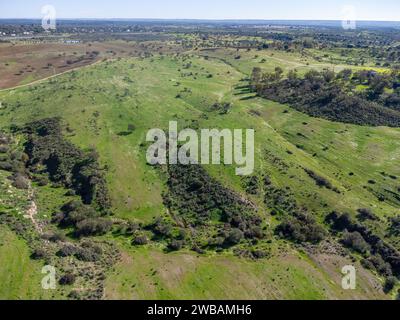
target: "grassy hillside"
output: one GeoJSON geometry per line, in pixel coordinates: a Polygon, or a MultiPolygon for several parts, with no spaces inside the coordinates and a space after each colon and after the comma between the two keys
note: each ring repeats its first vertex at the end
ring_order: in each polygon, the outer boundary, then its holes
{"type": "MultiPolygon", "coordinates": [[[[33,120],[59,115],[68,126],[65,131],[68,139],[83,149],[94,147],[100,155],[100,163],[107,168],[107,181],[113,203],[114,219],[128,219],[146,223],[167,212],[162,200],[162,193],[166,190],[165,177],[146,164],[145,155],[145,135],[150,128],[167,128],[169,120],[177,120],[180,127],[215,128],[254,128],[256,133],[256,175],[268,175],[275,187],[285,189],[298,204],[308,208],[321,224],[330,211],[348,212],[355,217],[357,208],[371,208],[380,220],[368,223],[380,235],[384,236],[389,219],[399,211],[400,203],[395,196],[399,184],[400,170],[397,165],[400,154],[400,129],[359,127],[312,118],[284,106],[255,97],[244,89],[246,77],[261,56],[253,61],[233,58],[228,50],[216,58],[191,55],[150,57],[145,59],[133,58],[109,61],[66,74],[40,84],[0,93],[0,99],[6,107],[0,110],[0,128],[7,128],[10,124],[21,125],[33,120]],[[318,186],[304,169],[315,172],[329,180],[338,192],[318,186]],[[227,115],[221,115],[210,108],[217,102],[231,102],[233,107],[227,115]],[[126,133],[131,124],[136,130],[126,133]]],[[[301,254],[285,241],[277,240],[272,234],[279,217],[270,215],[273,208],[264,203],[264,194],[246,195],[243,179],[235,175],[232,167],[216,166],[207,168],[208,172],[226,186],[257,204],[259,213],[268,226],[270,258],[257,261],[251,261],[233,256],[230,252],[200,256],[184,251],[165,255],[161,247],[153,243],[138,250],[131,247],[130,240],[123,237],[108,236],[109,240],[116,241],[122,253],[122,259],[106,281],[106,298],[170,298],[321,299],[385,298],[374,275],[360,267],[359,286],[356,291],[346,292],[341,289],[341,266],[349,263],[349,257],[341,257],[339,251],[332,254],[301,254]]],[[[66,201],[63,193],[37,187],[41,218],[48,221],[52,210],[66,201]]],[[[291,66],[305,70],[310,67],[298,57],[282,56],[266,57],[270,69],[280,64],[287,69],[291,66]]],[[[20,258],[30,263],[25,249],[20,258]]],[[[0,254],[7,256],[7,249],[0,249],[0,254]]],[[[388,241],[396,244],[394,239],[388,237],[388,241]]],[[[18,277],[25,277],[24,273],[17,273],[18,277]]],[[[320,69],[326,65],[314,65],[320,69]]]]}
{"type": "Polygon", "coordinates": [[[0,260],[2,261],[0,269],[0,300],[23,300],[46,299],[57,299],[61,298],[59,292],[49,291],[43,290],[41,284],[42,278],[46,275],[41,273],[43,265],[39,262],[30,259],[31,253],[24,240],[20,239],[10,230],[5,225],[0,225],[1,238],[0,243],[0,260]]]}
{"type": "Polygon", "coordinates": [[[373,288],[380,285],[368,272],[361,271],[357,291],[350,292],[341,289],[340,285],[341,281],[339,265],[350,262],[337,257],[325,257],[322,267],[306,256],[282,248],[284,253],[264,261],[255,262],[227,255],[207,256],[197,256],[189,252],[166,254],[156,249],[141,249],[137,250],[127,249],[121,261],[107,280],[106,292],[106,298],[111,299],[240,299],[250,300],[257,299],[269,300],[284,299],[316,300],[321,299],[384,299],[384,295],[373,288]]]}

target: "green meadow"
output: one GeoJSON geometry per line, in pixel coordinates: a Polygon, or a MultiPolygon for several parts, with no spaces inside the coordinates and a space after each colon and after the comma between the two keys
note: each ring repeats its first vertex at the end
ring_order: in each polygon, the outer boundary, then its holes
{"type": "MultiPolygon", "coordinates": [[[[374,226],[379,232],[398,211],[400,202],[390,194],[400,186],[396,177],[400,177],[400,129],[381,127],[372,128],[331,122],[310,117],[285,106],[256,97],[244,88],[253,67],[258,66],[268,72],[279,66],[285,70],[296,69],[301,73],[313,68],[320,70],[332,67],[329,63],[316,61],[308,57],[275,51],[236,51],[219,49],[215,51],[192,52],[179,55],[111,60],[62,75],[39,84],[0,93],[0,100],[7,103],[7,109],[0,109],[0,127],[7,127],[46,117],[62,116],[68,139],[83,149],[95,148],[99,154],[101,165],[107,169],[107,181],[113,205],[112,209],[115,219],[123,219],[147,223],[166,211],[161,196],[166,187],[164,176],[146,163],[146,133],[153,128],[167,129],[169,121],[177,120],[180,128],[227,128],[231,129],[250,128],[255,129],[255,174],[268,174],[276,187],[287,188],[299,204],[311,209],[320,223],[330,211],[348,212],[354,216],[359,208],[370,208],[382,219],[374,226]],[[341,193],[317,186],[303,169],[312,170],[330,181],[341,193]],[[221,115],[211,109],[215,102],[229,102],[233,105],[229,113],[221,115]],[[136,129],[130,134],[125,134],[131,124],[136,129]],[[379,201],[380,194],[386,195],[387,201],[379,201]]],[[[250,261],[236,257],[229,253],[199,255],[185,251],[167,254],[154,244],[138,249],[133,248],[126,239],[109,236],[111,240],[116,242],[122,252],[122,258],[106,280],[106,298],[141,299],[322,299],[386,298],[382,292],[373,290],[377,277],[362,269],[358,289],[354,292],[342,291],[340,267],[347,260],[342,257],[308,256],[290,246],[287,242],[271,238],[272,257],[261,261],[250,261]]],[[[0,298],[41,298],[44,294],[34,286],[40,276],[40,266],[29,259],[29,251],[25,243],[3,227],[0,251],[0,298]]],[[[42,220],[49,220],[52,212],[68,200],[63,190],[37,187],[39,213],[42,220]]],[[[226,186],[246,197],[242,178],[235,175],[234,167],[221,166],[206,167],[210,174],[226,186]]],[[[251,196],[271,230],[278,223],[262,200],[262,196],[251,196]]],[[[335,64],[335,72],[349,66],[335,64]]]]}

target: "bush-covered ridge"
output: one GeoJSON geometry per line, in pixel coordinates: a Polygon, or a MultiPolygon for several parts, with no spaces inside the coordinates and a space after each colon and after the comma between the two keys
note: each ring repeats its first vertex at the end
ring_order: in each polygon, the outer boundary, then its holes
{"type": "Polygon", "coordinates": [[[169,193],[164,196],[165,202],[170,209],[175,210],[179,212],[179,217],[187,225],[194,226],[207,224],[210,220],[215,219],[221,222],[229,223],[241,228],[244,232],[252,224],[260,225],[260,220],[255,213],[255,205],[242,197],[223,186],[217,181],[208,175],[203,167],[195,165],[171,165],[168,169],[169,178],[168,183],[169,193]]]}
{"type": "Polygon", "coordinates": [[[375,270],[379,273],[387,277],[394,275],[400,278],[400,252],[386,242],[365,226],[357,222],[353,221],[349,214],[346,213],[342,214],[335,212],[333,212],[326,217],[326,222],[330,225],[332,230],[336,232],[344,232],[342,243],[346,246],[363,255],[364,259],[363,262],[364,266],[375,270]]]}
{"type": "Polygon", "coordinates": [[[25,147],[25,151],[29,158],[27,165],[31,172],[40,173],[48,173],[50,180],[56,183],[60,183],[66,187],[74,190],[76,194],[81,196],[83,202],[88,205],[94,205],[102,210],[109,209],[111,206],[104,174],[98,162],[98,155],[94,150],[89,152],[84,152],[65,139],[62,134],[61,121],[59,118],[47,118],[27,124],[24,131],[29,135],[25,147]]]}
{"type": "MultiPolygon", "coordinates": [[[[0,133],[0,146],[7,146],[3,150],[0,163],[10,163],[9,171],[13,174],[9,178],[9,182],[3,183],[1,187],[0,224],[4,224],[26,241],[31,251],[31,258],[35,260],[42,260],[45,264],[54,266],[57,271],[57,294],[73,299],[101,299],[104,294],[104,282],[106,274],[119,258],[119,252],[114,243],[92,238],[84,238],[104,234],[111,229],[112,221],[105,217],[105,211],[83,204],[79,198],[71,195],[71,190],[63,196],[69,199],[74,198],[76,201],[70,201],[62,207],[60,211],[53,214],[51,223],[41,211],[44,207],[39,207],[38,212],[29,213],[30,219],[26,215],[34,203],[36,209],[36,203],[40,203],[38,194],[49,188],[45,187],[49,182],[46,176],[50,174],[45,166],[34,173],[29,170],[29,156],[22,151],[22,145],[17,143],[21,136],[14,136],[0,133]]],[[[50,134],[46,127],[42,127],[45,132],[40,131],[42,135],[50,134]]],[[[52,188],[63,190],[55,181],[52,188]]],[[[79,149],[75,149],[76,153],[80,155],[79,149]]],[[[48,129],[54,128],[50,125],[48,129]]]]}
{"type": "Polygon", "coordinates": [[[282,69],[278,68],[274,73],[262,75],[256,67],[251,78],[251,86],[260,96],[283,104],[287,104],[298,110],[311,116],[323,118],[329,120],[360,125],[379,126],[400,127],[400,91],[398,87],[398,77],[397,73],[384,81],[374,72],[359,72],[354,74],[349,70],[336,74],[331,71],[318,72],[314,71],[309,71],[304,78],[300,78],[295,71],[290,71],[287,78],[283,79],[282,69]],[[356,86],[365,86],[369,88],[364,92],[357,92],[356,86]],[[389,88],[394,91],[390,95],[384,91],[389,88]]]}
{"type": "MultiPolygon", "coordinates": [[[[242,243],[246,248],[249,243],[255,244],[265,237],[262,218],[257,211],[257,207],[249,200],[227,188],[209,175],[204,168],[198,165],[170,165],[168,169],[168,190],[164,195],[164,202],[177,224],[185,226],[193,238],[194,247],[204,249],[220,249],[232,247],[242,243]]],[[[261,252],[257,252],[253,257],[262,257],[261,252]]]]}

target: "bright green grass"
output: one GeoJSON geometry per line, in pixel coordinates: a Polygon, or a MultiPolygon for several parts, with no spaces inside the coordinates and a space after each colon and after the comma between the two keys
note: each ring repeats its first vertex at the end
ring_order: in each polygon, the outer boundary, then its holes
{"type": "MultiPolygon", "coordinates": [[[[199,128],[254,128],[256,132],[256,173],[269,175],[276,186],[290,189],[298,203],[312,209],[320,220],[332,210],[355,212],[359,208],[371,208],[384,220],[399,210],[398,203],[380,202],[365,186],[370,179],[376,180],[373,189],[396,188],[397,181],[382,176],[381,172],[400,176],[398,166],[400,130],[387,128],[372,128],[341,124],[312,118],[281,105],[260,99],[242,99],[251,96],[235,88],[246,83],[241,81],[257,62],[251,61],[233,67],[219,59],[190,56],[184,59],[170,57],[114,61],[100,64],[61,76],[40,85],[0,93],[0,98],[16,109],[0,110],[0,127],[13,123],[22,124],[28,121],[49,116],[61,116],[75,133],[68,138],[83,149],[94,146],[99,153],[102,165],[107,166],[107,179],[116,217],[148,222],[165,211],[161,195],[165,187],[165,182],[158,172],[146,164],[144,143],[147,131],[152,128],[167,129],[169,120],[177,120],[181,129],[197,123],[199,128]],[[329,179],[343,194],[320,188],[308,176],[302,168],[311,169],[329,179]],[[209,112],[210,106],[217,101],[233,102],[233,111],[224,116],[209,112]],[[283,171],[266,155],[266,151],[286,164],[287,168],[283,171]],[[129,124],[134,124],[136,129],[131,135],[125,136],[118,134],[127,130],[129,124]],[[193,65],[188,69],[184,68],[190,61],[193,65]],[[255,110],[259,112],[259,116],[253,115],[255,110]],[[182,92],[187,87],[191,92],[182,92]],[[295,145],[303,145],[301,150],[295,145]],[[190,76],[181,75],[192,72],[190,76]]],[[[122,263],[110,281],[110,297],[139,298],[239,298],[291,298],[314,299],[340,296],[339,292],[329,287],[329,283],[309,261],[302,261],[301,266],[285,274],[284,269],[293,262],[276,258],[276,269],[269,269],[269,262],[250,263],[233,257],[215,257],[199,258],[186,254],[164,255],[158,251],[123,248],[126,264],[122,263]],[[166,271],[165,277],[147,275],[158,264],[171,263],[182,262],[182,267],[195,269],[185,272],[177,288],[166,281],[175,275],[174,268],[166,271]],[[237,287],[233,271],[237,271],[253,285],[243,284],[237,287]],[[274,287],[275,277],[268,277],[265,270],[284,278],[279,288],[274,287]],[[266,282],[267,290],[255,291],[262,278],[266,282]],[[202,262],[192,264],[191,259],[202,262]]],[[[235,175],[233,167],[215,166],[207,168],[210,173],[226,185],[244,195],[241,179],[235,175]]],[[[47,215],[60,204],[61,191],[46,189],[39,200],[47,215]]],[[[310,67],[295,58],[276,53],[269,61],[271,70],[281,62],[283,66],[299,64],[305,69],[310,67]]],[[[262,197],[252,199],[259,204],[261,214],[267,222],[275,223],[262,203],[262,197]]],[[[230,59],[231,53],[227,52],[223,59],[230,59]]]]}
{"type": "MultiPolygon", "coordinates": [[[[191,126],[194,120],[201,128],[254,128],[256,132],[256,172],[269,174],[276,185],[291,188],[299,202],[304,204],[318,212],[326,213],[326,207],[352,211],[362,207],[371,207],[384,216],[393,214],[397,208],[396,204],[379,202],[365,186],[369,180],[376,180],[375,190],[384,186],[395,189],[397,181],[382,176],[381,172],[400,176],[400,171],[396,165],[399,155],[399,129],[361,127],[314,119],[292,110],[288,113],[283,113],[288,107],[260,99],[241,100],[249,95],[235,89],[241,82],[243,75],[230,66],[217,60],[192,57],[185,61],[166,57],[141,60],[116,61],[95,66],[70,75],[64,75],[47,84],[1,94],[1,98],[11,103],[18,101],[22,104],[16,112],[3,111],[0,120],[4,124],[12,122],[23,123],[32,119],[47,116],[62,116],[75,132],[70,140],[84,148],[94,146],[99,153],[102,163],[108,167],[108,180],[116,214],[120,217],[149,221],[164,210],[161,195],[165,185],[157,172],[146,164],[144,143],[146,133],[151,127],[167,129],[169,120],[178,120],[180,128],[191,126]],[[309,168],[326,177],[345,194],[339,195],[329,190],[319,188],[305,173],[303,168],[309,168]],[[222,116],[215,113],[208,113],[208,119],[203,119],[202,114],[209,111],[210,106],[216,101],[232,101],[234,108],[228,115],[222,116]],[[283,175],[265,155],[265,149],[286,163],[289,169],[283,175]],[[128,136],[121,136],[117,134],[125,131],[131,122],[137,127],[134,133],[128,136]],[[192,93],[181,93],[181,99],[175,96],[185,88],[189,88],[192,93]],[[182,68],[189,60],[193,66],[188,70],[182,68]],[[257,110],[262,116],[250,115],[250,110],[257,110]],[[192,72],[192,76],[181,77],[181,72],[192,72]],[[42,101],[35,101],[33,97],[41,97],[42,101]],[[209,73],[213,74],[213,79],[206,78],[209,73]],[[88,81],[94,77],[96,82],[88,81]]],[[[234,174],[234,167],[221,167],[210,168],[210,172],[236,190],[241,191],[241,179],[234,174]]]]}
{"type": "Polygon", "coordinates": [[[204,299],[208,300],[221,299],[290,299],[311,300],[335,298],[348,299],[364,298],[381,299],[383,296],[376,292],[370,291],[368,281],[363,275],[359,277],[359,284],[357,290],[352,292],[341,290],[340,271],[335,269],[334,280],[328,278],[328,272],[314,266],[308,259],[289,251],[285,256],[279,256],[263,261],[254,262],[227,255],[198,256],[189,252],[165,254],[157,249],[143,248],[135,250],[127,248],[122,260],[117,266],[106,282],[106,299],[204,299]]]}
{"type": "Polygon", "coordinates": [[[0,241],[0,300],[19,300],[56,299],[60,298],[57,290],[53,291],[43,290],[41,284],[42,278],[45,276],[41,272],[43,265],[30,259],[30,250],[24,241],[20,239],[4,225],[0,225],[0,232],[1,236],[0,241]]]}
{"type": "Polygon", "coordinates": [[[213,50],[204,50],[199,52],[198,54],[212,58],[216,58],[227,63],[246,75],[250,75],[253,68],[255,67],[259,67],[265,72],[270,72],[274,71],[276,67],[281,67],[286,73],[290,70],[297,70],[300,75],[305,73],[311,69],[319,71],[326,69],[332,70],[338,72],[344,69],[349,68],[355,70],[370,69],[382,72],[388,71],[388,68],[378,68],[371,65],[359,66],[351,65],[347,65],[345,61],[340,61],[339,63],[328,60],[317,60],[311,55],[305,55],[295,52],[288,52],[269,49],[259,51],[254,49],[249,51],[246,49],[242,49],[238,51],[234,49],[217,49],[213,50]],[[240,59],[236,58],[240,55],[240,59]]]}

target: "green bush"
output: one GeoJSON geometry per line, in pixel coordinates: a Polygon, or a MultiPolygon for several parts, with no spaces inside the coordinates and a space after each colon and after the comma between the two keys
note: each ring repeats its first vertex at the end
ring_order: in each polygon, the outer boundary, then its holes
{"type": "Polygon", "coordinates": [[[133,242],[134,245],[144,245],[148,244],[148,238],[144,235],[138,235],[134,237],[133,242]]]}
{"type": "Polygon", "coordinates": [[[4,161],[0,161],[0,170],[2,170],[11,172],[13,171],[13,167],[14,167],[12,162],[8,160],[4,161]]]}
{"type": "Polygon", "coordinates": [[[168,248],[173,251],[177,251],[181,250],[184,244],[185,243],[181,240],[179,240],[173,239],[169,244],[168,248]]]}
{"type": "Polygon", "coordinates": [[[384,285],[384,292],[388,294],[389,293],[393,290],[397,283],[397,278],[391,276],[387,278],[384,285]]]}
{"type": "Polygon", "coordinates": [[[326,232],[323,227],[317,224],[314,218],[312,218],[309,214],[303,213],[297,213],[295,216],[286,218],[287,219],[276,228],[275,232],[282,237],[295,242],[304,243],[302,242],[318,243],[324,239],[326,235],[326,232]]]}
{"type": "Polygon", "coordinates": [[[59,118],[49,118],[30,123],[25,126],[25,132],[29,135],[25,147],[25,152],[29,158],[27,165],[32,172],[44,165],[52,183],[58,183],[67,188],[72,188],[77,194],[81,196],[83,202],[88,205],[95,205],[101,210],[109,209],[111,206],[104,174],[98,162],[98,156],[95,151],[84,152],[65,139],[62,132],[61,121],[59,118]]]}
{"type": "Polygon", "coordinates": [[[112,226],[112,222],[110,220],[103,218],[91,218],[80,221],[76,225],[76,227],[75,234],[79,237],[96,236],[103,235],[110,231],[112,226]]]}
{"type": "Polygon", "coordinates": [[[238,229],[232,229],[229,233],[228,237],[226,240],[227,243],[231,245],[235,245],[239,243],[244,237],[244,235],[242,231],[238,229]]]}
{"type": "Polygon", "coordinates": [[[67,273],[61,277],[59,281],[59,284],[64,286],[68,285],[72,285],[74,284],[76,280],[76,276],[74,274],[70,273],[67,273]]]}
{"type": "Polygon", "coordinates": [[[30,184],[28,178],[23,175],[19,173],[18,173],[12,176],[12,184],[15,188],[24,190],[28,189],[30,184]]]}
{"type": "Polygon", "coordinates": [[[4,153],[3,154],[8,152],[9,151],[9,147],[5,145],[0,145],[0,153],[4,153]]]}

